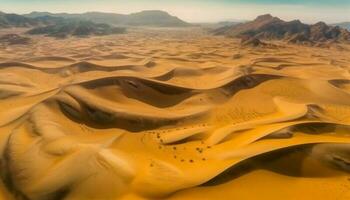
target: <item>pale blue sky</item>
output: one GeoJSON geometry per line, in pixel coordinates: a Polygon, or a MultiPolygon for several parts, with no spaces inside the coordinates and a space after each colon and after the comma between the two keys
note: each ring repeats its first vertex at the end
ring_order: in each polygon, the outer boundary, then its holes
{"type": "Polygon", "coordinates": [[[136,12],[142,10],[157,9],[166,11],[181,18],[190,22],[212,22],[216,21],[238,19],[236,20],[252,19],[258,15],[268,13],[275,15],[285,20],[300,19],[305,22],[309,22],[324,21],[329,22],[350,21],[350,0],[0,0],[0,10],[5,12],[26,13],[33,11],[42,11],[79,13],[89,11],[98,11],[124,13],[136,12]]]}

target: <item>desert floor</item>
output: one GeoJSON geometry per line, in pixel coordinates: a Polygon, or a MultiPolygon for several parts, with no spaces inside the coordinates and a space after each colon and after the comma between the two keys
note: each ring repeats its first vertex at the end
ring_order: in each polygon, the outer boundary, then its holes
{"type": "Polygon", "coordinates": [[[243,47],[237,39],[212,36],[199,29],[133,29],[128,34],[98,37],[58,39],[35,36],[31,45],[0,45],[0,138],[1,168],[0,199],[67,200],[165,199],[178,200],[209,200],[226,199],[249,200],[261,199],[307,200],[311,199],[338,200],[350,200],[350,45],[338,44],[310,47],[276,42],[264,47],[243,47]]]}

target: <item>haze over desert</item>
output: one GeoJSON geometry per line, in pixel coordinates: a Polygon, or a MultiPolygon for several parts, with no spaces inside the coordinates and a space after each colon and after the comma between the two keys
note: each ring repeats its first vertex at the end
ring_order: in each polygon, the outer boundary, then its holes
{"type": "Polygon", "coordinates": [[[308,24],[298,20],[288,21],[266,14],[246,22],[208,24],[192,24],[165,12],[152,10],[126,15],[106,13],[62,14],[35,12],[24,15],[0,13],[0,199],[9,200],[207,200],[225,199],[250,200],[298,199],[345,200],[350,198],[350,34],[346,27],[323,23],[308,24]]]}

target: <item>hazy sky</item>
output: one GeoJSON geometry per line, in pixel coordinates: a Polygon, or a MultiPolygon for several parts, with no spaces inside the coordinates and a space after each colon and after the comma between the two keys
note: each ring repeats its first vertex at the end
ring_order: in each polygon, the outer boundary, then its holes
{"type": "Polygon", "coordinates": [[[252,19],[261,14],[270,13],[285,20],[300,19],[304,22],[311,23],[318,21],[333,22],[350,21],[350,0],[0,0],[0,10],[4,12],[27,13],[33,11],[41,11],[79,13],[89,11],[98,11],[122,13],[127,13],[136,12],[142,10],[164,10],[185,20],[191,22],[212,22],[226,20],[247,20],[252,19]]]}

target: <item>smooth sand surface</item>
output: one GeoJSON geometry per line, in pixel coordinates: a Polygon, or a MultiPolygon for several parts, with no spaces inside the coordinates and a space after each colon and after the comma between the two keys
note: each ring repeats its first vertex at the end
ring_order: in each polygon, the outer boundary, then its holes
{"type": "Polygon", "coordinates": [[[0,199],[67,200],[152,200],[157,199],[180,200],[207,200],[228,199],[247,200],[264,199],[307,200],[311,199],[338,200],[350,200],[350,45],[334,44],[322,48],[293,45],[278,42],[262,47],[242,47],[237,39],[211,36],[199,29],[135,29],[124,35],[84,38],[69,38],[64,40],[35,36],[31,45],[1,46],[0,51],[0,141],[1,165],[0,199]]]}

